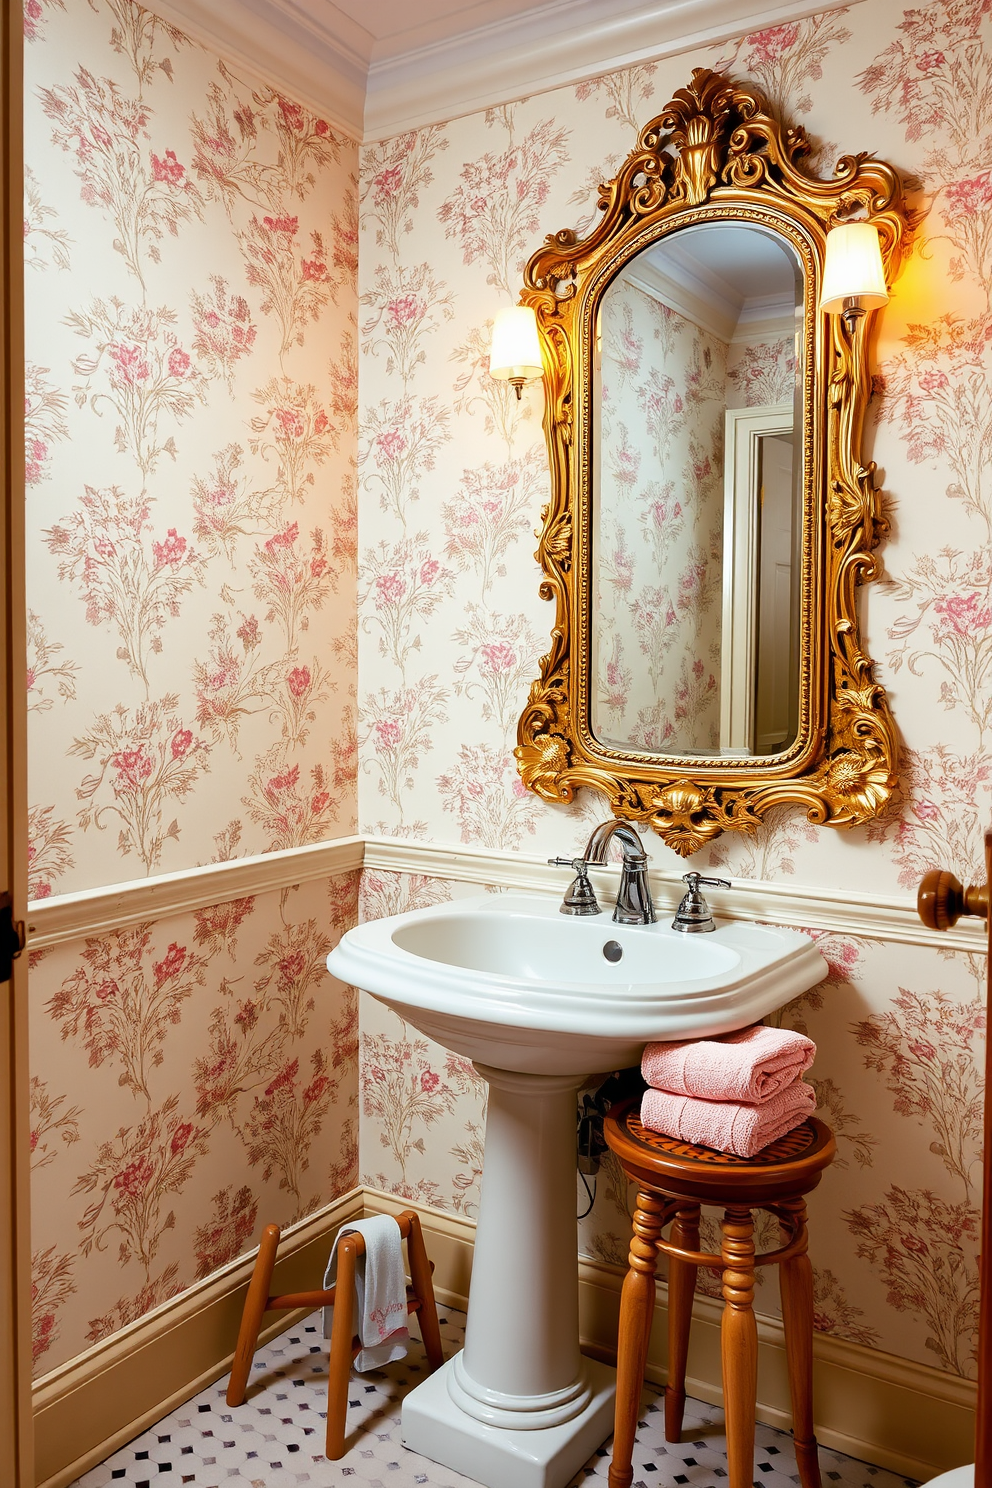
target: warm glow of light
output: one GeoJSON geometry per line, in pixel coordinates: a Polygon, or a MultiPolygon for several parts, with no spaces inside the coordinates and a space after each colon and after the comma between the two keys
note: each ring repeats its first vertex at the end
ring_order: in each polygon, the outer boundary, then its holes
{"type": "Polygon", "coordinates": [[[820,307],[821,311],[832,314],[842,314],[847,301],[856,300],[863,311],[881,308],[889,301],[877,229],[869,222],[853,222],[833,227],[828,233],[820,307]]]}
{"type": "Polygon", "coordinates": [[[536,316],[532,306],[512,306],[498,311],[494,319],[489,371],[493,378],[521,383],[539,378],[544,374],[536,316]]]}

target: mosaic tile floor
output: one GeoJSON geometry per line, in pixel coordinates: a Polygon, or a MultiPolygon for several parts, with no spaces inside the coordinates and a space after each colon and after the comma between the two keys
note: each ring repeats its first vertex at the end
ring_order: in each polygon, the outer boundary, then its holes
{"type": "MultiPolygon", "coordinates": [[[[322,1456],[326,1399],[326,1349],[317,1313],[276,1339],[256,1356],[248,1401],[234,1410],[225,1403],[226,1378],[210,1386],[103,1463],[77,1479],[74,1488],[179,1488],[304,1488],[338,1488],[470,1488],[471,1480],[405,1449],[400,1438],[400,1407],[404,1394],[426,1375],[424,1356],[418,1340],[406,1360],[365,1376],[352,1375],[348,1421],[350,1451],[334,1464],[322,1456]]],[[[635,1457],[635,1488],[723,1488],[727,1475],[721,1409],[689,1400],[682,1445],[664,1443],[663,1416],[656,1392],[646,1389],[635,1457]]],[[[755,1488],[794,1488],[799,1481],[789,1435],[758,1425],[755,1488]]],[[[915,1488],[913,1482],[820,1447],[824,1488],[915,1488]]],[[[442,1308],[439,1312],[446,1357],[463,1342],[464,1313],[442,1308]]],[[[607,1443],[575,1478],[572,1484],[606,1485],[609,1460],[607,1443]]]]}

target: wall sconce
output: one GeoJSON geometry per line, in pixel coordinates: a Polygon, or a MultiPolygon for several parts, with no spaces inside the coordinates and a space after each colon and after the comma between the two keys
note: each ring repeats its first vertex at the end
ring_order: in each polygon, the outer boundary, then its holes
{"type": "Polygon", "coordinates": [[[842,315],[851,334],[859,320],[867,311],[883,307],[889,300],[877,229],[869,222],[858,221],[835,226],[828,231],[820,305],[821,312],[842,315]]]}
{"type": "Polygon", "coordinates": [[[524,384],[543,377],[543,365],[536,316],[532,306],[514,306],[499,310],[494,318],[489,371],[492,378],[509,381],[514,387],[519,401],[524,384]]]}

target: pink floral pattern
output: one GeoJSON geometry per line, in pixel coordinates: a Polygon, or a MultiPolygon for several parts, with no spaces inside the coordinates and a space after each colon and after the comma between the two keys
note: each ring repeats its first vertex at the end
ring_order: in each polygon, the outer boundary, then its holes
{"type": "MultiPolygon", "coordinates": [[[[32,876],[37,897],[350,832],[360,781],[362,830],[550,854],[579,849],[605,807],[594,795],[555,809],[520,791],[511,757],[516,711],[551,624],[530,552],[548,486],[538,387],[517,398],[486,375],[489,326],[543,234],[594,220],[595,184],[622,159],[639,127],[695,66],[721,63],[767,87],[777,108],[803,119],[821,153],[874,148],[912,177],[913,256],[881,324],[871,440],[898,518],[884,554],[889,583],[864,597],[906,746],[898,811],[847,838],[779,812],[752,838],[724,838],[703,858],[733,875],[872,893],[908,892],[932,865],[974,875],[992,795],[987,682],[990,376],[992,20],[984,0],[907,11],[899,0],[822,15],[366,146],[360,154],[362,302],[356,296],[355,148],[312,112],[237,75],[130,0],[62,10],[58,0],[30,0],[25,16],[33,129],[24,222],[31,306],[27,418],[31,579],[32,876]],[[363,532],[356,620],[357,482],[363,532]]],[[[344,990],[318,991],[323,945],[353,914],[353,882],[237,904],[35,955],[35,1354],[45,1370],[243,1250],[263,1216],[285,1222],[354,1182],[357,1169],[356,1009],[344,990]]],[[[978,969],[967,956],[817,934],[832,969],[827,983],[778,1015],[817,1039],[816,1088],[841,1152],[812,1201],[817,1326],[840,1337],[965,1375],[971,1371],[977,1243],[974,1184],[978,969]]],[[[364,1180],[471,1215],[477,1202],[484,1092],[473,1073],[368,1000],[362,1014],[364,1180]]],[[[610,582],[619,596],[637,590],[638,633],[652,647],[705,584],[706,543],[686,555],[674,597],[640,591],[638,562],[688,529],[683,504],[656,490],[638,527],[609,543],[610,582]]],[[[629,1225],[625,1187],[605,1169],[598,1204],[581,1229],[584,1251],[622,1262],[629,1225]]],[[[727,362],[739,402],[775,401],[790,374],[788,346],[770,344],[727,362]]],[[[474,889],[368,872],[364,912],[382,915],[474,889]]],[[[616,708],[638,686],[643,657],[637,637],[604,648],[605,705],[616,708]]],[[[657,379],[645,404],[646,438],[665,438],[690,387],[657,379]]],[[[715,669],[687,654],[671,674],[674,707],[703,708],[715,669]]],[[[616,440],[617,488],[636,492],[652,479],[635,439],[616,440]]],[[[631,320],[616,375],[645,356],[645,328],[631,320]]],[[[699,481],[711,451],[685,452],[699,481]]]]}
{"type": "MultiPolygon", "coordinates": [[[[32,791],[34,882],[41,895],[192,865],[210,858],[232,817],[242,822],[238,852],[266,851],[277,837],[259,795],[259,780],[328,771],[328,755],[345,761],[354,750],[354,452],[356,420],[352,336],[357,313],[355,146],[307,110],[273,90],[253,86],[131,0],[96,0],[84,12],[60,15],[60,45],[54,52],[44,6],[28,16],[28,97],[33,113],[25,223],[29,271],[46,289],[31,295],[25,418],[32,557],[32,759],[47,760],[32,791]],[[67,162],[78,178],[81,201],[58,194],[67,162]],[[101,672],[98,687],[78,685],[84,654],[101,672]],[[178,113],[163,112],[163,87],[184,101],[178,113]],[[87,249],[74,274],[64,274],[77,244],[87,249]]],[[[352,830],[355,775],[335,769],[336,781],[306,827],[280,836],[312,841],[314,830],[352,830]]]]}
{"type": "MultiPolygon", "coordinates": [[[[359,750],[362,829],[550,856],[579,849],[607,807],[588,791],[566,808],[515,800],[510,751],[531,657],[547,647],[550,623],[530,554],[548,483],[538,386],[520,400],[485,372],[492,315],[518,293],[521,261],[551,232],[595,223],[595,189],[634,144],[634,133],[686,80],[690,66],[719,64],[769,90],[774,106],[807,127],[822,171],[844,152],[870,148],[919,180],[909,188],[914,252],[880,325],[869,439],[890,497],[893,528],[883,555],[890,584],[867,588],[862,601],[905,742],[900,803],[887,819],[849,836],[816,829],[801,812],[775,812],[755,835],[729,834],[699,857],[729,875],[870,895],[911,893],[927,868],[945,865],[964,878],[981,873],[981,837],[992,806],[992,763],[986,650],[992,622],[987,556],[992,510],[987,440],[992,426],[988,148],[992,132],[992,18],[985,0],[913,10],[885,0],[867,18],[858,7],[832,11],[707,48],[370,145],[362,149],[361,523],[359,750]],[[410,583],[421,552],[452,575],[430,603],[410,583]]],[[[956,1372],[970,1373],[975,1271],[974,1202],[960,1176],[971,1160],[977,1028],[971,1015],[977,989],[968,957],[816,933],[832,968],[827,983],[778,1016],[817,1039],[817,1098],[838,1135],[839,1159],[812,1200],[817,1326],[840,1337],[956,1372]],[[946,1048],[925,1077],[909,1044],[942,1046],[943,1033],[916,1031],[903,997],[946,1031],[946,1048]]],[[[705,540],[690,554],[690,525],[680,493],[651,487],[653,446],[670,435],[696,382],[659,364],[638,429],[614,430],[612,479],[643,520],[607,534],[604,583],[637,622],[602,646],[603,709],[619,710],[633,696],[684,605],[700,594],[712,555],[705,540]],[[671,594],[641,576],[667,543],[686,551],[671,594]]],[[[365,1114],[364,1179],[458,1209],[482,1112],[481,1092],[459,1090],[438,1048],[421,1054],[448,1094],[415,1119],[397,1150],[379,1144],[380,1116],[365,1114]]],[[[792,338],[730,350],[725,374],[737,406],[779,404],[794,378],[792,338]]],[[[597,1206],[581,1227],[583,1250],[622,1263],[630,1228],[623,1185],[603,1172],[597,1206]]],[[[368,875],[365,913],[381,915],[474,888],[368,875]]],[[[686,650],[670,673],[671,712],[704,708],[717,670],[703,650],[686,650]]],[[[655,344],[645,316],[620,321],[614,380],[633,376],[655,344]]],[[[371,1000],[363,1006],[363,1038],[397,1062],[412,1033],[371,1000]]],[[[651,857],[668,869],[684,868],[650,835],[651,857]]],[[[699,480],[714,450],[684,451],[699,480]]],[[[644,739],[663,744],[664,719],[644,739]]]]}
{"type": "Polygon", "coordinates": [[[849,13],[842,8],[804,20],[770,27],[741,38],[723,50],[715,68],[736,73],[741,72],[757,81],[788,113],[807,114],[813,110],[812,86],[823,79],[823,63],[834,49],[852,40],[852,32],[842,19],[849,13]]]}
{"type": "Polygon", "coordinates": [[[601,403],[602,493],[597,512],[598,567],[593,671],[600,685],[592,710],[593,732],[602,740],[626,740],[643,749],[687,750],[718,747],[720,720],[719,668],[722,567],[724,411],[728,402],[728,346],[632,283],[614,284],[601,312],[602,342],[601,403]],[[658,472],[679,471],[678,478],[661,483],[658,472]],[[643,540],[629,541],[636,521],[643,540]]]}
{"type": "Polygon", "coordinates": [[[172,919],[60,946],[43,961],[50,996],[37,1007],[33,1030],[38,1060],[77,1093],[78,1105],[37,1075],[32,1082],[32,1147],[35,1172],[35,1356],[44,1369],[101,1338],[252,1246],[259,1221],[288,1223],[355,1183],[354,1107],[357,1097],[357,1010],[354,993],[331,982],[324,965],[329,948],[354,915],[354,879],[229,902],[172,919]]]}
{"type": "MultiPolygon", "coordinates": [[[[355,505],[356,144],[277,91],[249,85],[167,23],[128,0],[64,7],[59,0],[32,0],[25,12],[29,156],[24,218],[29,310],[25,417],[29,555],[30,891],[37,898],[315,841],[353,829],[356,808],[355,505]]],[[[357,1026],[354,994],[329,982],[325,955],[355,912],[356,884],[315,884],[65,944],[33,955],[34,1360],[46,1371],[251,1248],[260,1222],[288,1223],[353,1185],[357,1168],[357,1026]]]]}

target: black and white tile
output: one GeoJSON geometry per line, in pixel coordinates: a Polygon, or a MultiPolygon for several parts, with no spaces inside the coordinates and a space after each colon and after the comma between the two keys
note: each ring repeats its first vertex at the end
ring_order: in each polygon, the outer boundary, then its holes
{"type": "MultiPolygon", "coordinates": [[[[400,1407],[404,1394],[425,1377],[426,1365],[419,1341],[413,1342],[407,1359],[375,1373],[352,1376],[349,1399],[347,1455],[333,1464],[323,1456],[326,1401],[326,1348],[317,1313],[258,1351],[246,1404],[232,1409],[225,1403],[226,1378],[213,1384],[77,1481],[71,1488],[241,1488],[427,1488],[470,1488],[471,1480],[405,1449],[400,1440],[400,1407]]],[[[636,1488],[725,1488],[727,1473],[722,1410],[696,1401],[688,1401],[682,1444],[665,1444],[661,1404],[657,1392],[647,1389],[634,1457],[636,1488]]],[[[758,1488],[795,1488],[799,1481],[789,1435],[758,1425],[754,1480],[758,1488]]],[[[916,1488],[911,1481],[821,1447],[820,1454],[824,1488],[916,1488]]],[[[446,1356],[456,1351],[463,1342],[464,1313],[442,1308],[440,1314],[446,1356]]],[[[607,1442],[576,1477],[573,1484],[606,1485],[610,1447],[607,1442]]]]}

